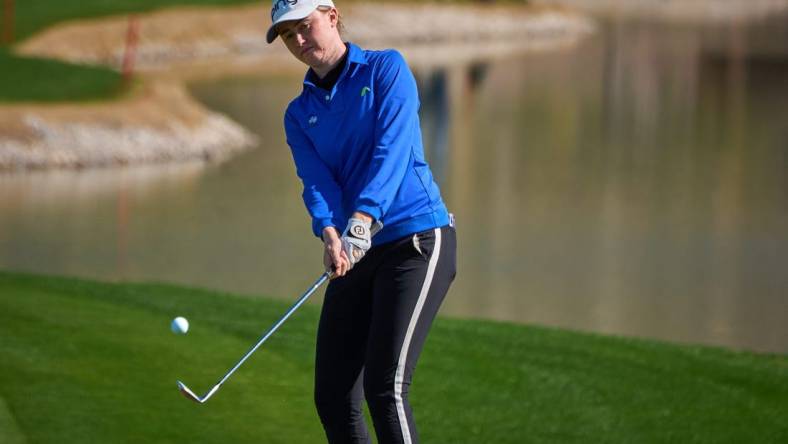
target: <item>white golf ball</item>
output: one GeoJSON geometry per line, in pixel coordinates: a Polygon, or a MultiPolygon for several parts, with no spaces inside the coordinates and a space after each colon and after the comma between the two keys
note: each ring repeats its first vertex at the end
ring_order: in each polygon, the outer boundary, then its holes
{"type": "Polygon", "coordinates": [[[171,329],[173,333],[180,334],[186,334],[188,330],[189,326],[188,320],[183,317],[177,317],[172,320],[171,325],[171,329]]]}

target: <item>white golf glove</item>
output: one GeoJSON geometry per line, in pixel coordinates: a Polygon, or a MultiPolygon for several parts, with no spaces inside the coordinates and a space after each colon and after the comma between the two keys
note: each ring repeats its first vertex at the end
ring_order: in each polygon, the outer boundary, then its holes
{"type": "Polygon", "coordinates": [[[360,219],[354,218],[350,218],[347,226],[341,237],[342,248],[349,260],[350,264],[350,269],[363,258],[366,253],[371,247],[371,224],[360,219]]]}

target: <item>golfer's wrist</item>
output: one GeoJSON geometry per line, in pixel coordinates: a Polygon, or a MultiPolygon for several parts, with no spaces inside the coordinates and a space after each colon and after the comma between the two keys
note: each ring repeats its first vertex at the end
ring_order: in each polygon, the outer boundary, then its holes
{"type": "Polygon", "coordinates": [[[340,237],[338,230],[333,226],[326,226],[323,230],[321,237],[324,242],[338,240],[340,237]]]}
{"type": "Polygon", "coordinates": [[[371,224],[374,220],[374,218],[370,215],[366,213],[358,211],[355,211],[351,217],[352,218],[359,219],[365,222],[366,223],[371,224]]]}

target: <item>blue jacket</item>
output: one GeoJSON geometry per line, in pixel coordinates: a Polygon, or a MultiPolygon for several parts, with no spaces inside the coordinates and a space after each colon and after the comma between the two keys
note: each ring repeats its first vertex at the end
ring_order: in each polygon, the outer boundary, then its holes
{"type": "Polygon", "coordinates": [[[325,226],[333,226],[342,232],[354,210],[364,212],[385,224],[372,243],[381,244],[421,231],[449,224],[448,213],[424,156],[418,115],[419,101],[415,80],[403,57],[395,50],[376,51],[364,50],[351,43],[345,68],[331,91],[320,89],[311,80],[311,71],[307,72],[302,93],[289,104],[285,116],[286,137],[294,159],[297,173],[304,185],[303,198],[312,220],[312,230],[319,238],[325,226]]]}

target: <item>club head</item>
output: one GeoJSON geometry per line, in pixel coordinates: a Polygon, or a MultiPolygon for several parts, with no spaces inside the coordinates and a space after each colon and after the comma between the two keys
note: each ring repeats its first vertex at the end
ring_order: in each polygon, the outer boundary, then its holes
{"type": "Polygon", "coordinates": [[[204,403],[207,398],[201,398],[193,392],[184,384],[180,381],[177,381],[177,384],[180,391],[184,396],[191,400],[201,404],[204,403]]]}

